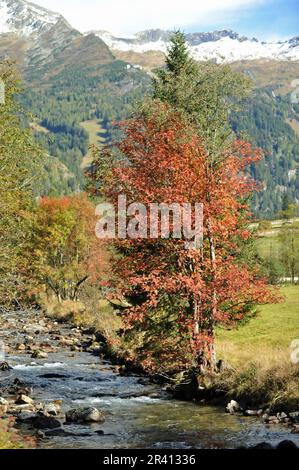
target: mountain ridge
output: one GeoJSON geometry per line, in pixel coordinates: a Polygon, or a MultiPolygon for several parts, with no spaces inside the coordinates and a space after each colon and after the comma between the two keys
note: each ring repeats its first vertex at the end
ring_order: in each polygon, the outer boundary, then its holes
{"type": "MultiPolygon", "coordinates": [[[[231,30],[219,30],[221,31],[186,33],[186,39],[191,54],[197,61],[213,60],[219,63],[228,62],[236,62],[242,60],[257,60],[261,59],[282,60],[288,60],[295,61],[299,60],[299,36],[293,37],[285,41],[271,42],[260,41],[256,38],[250,39],[231,30]]],[[[157,29],[144,31],[135,34],[130,37],[117,37],[106,31],[92,31],[92,33],[101,38],[113,51],[126,52],[145,53],[153,51],[166,53],[172,32],[157,29]]]]}
{"type": "Polygon", "coordinates": [[[25,0],[0,0],[0,33],[14,33],[25,36],[29,36],[43,33],[56,24],[60,22],[71,29],[73,29],[64,17],[58,13],[52,11],[42,7],[34,3],[28,2],[25,0]]]}
{"type": "MultiPolygon", "coordinates": [[[[72,27],[62,15],[25,0],[0,0],[0,35],[11,33],[28,38],[35,37],[35,40],[47,33],[56,29],[64,32],[64,36],[87,36],[94,35],[103,41],[113,52],[126,53],[130,52],[141,54],[152,52],[166,54],[172,31],[159,29],[152,29],[141,31],[129,36],[115,36],[108,31],[96,30],[82,33],[72,27]]],[[[270,42],[260,41],[256,37],[249,38],[229,29],[224,29],[211,32],[195,32],[186,34],[186,38],[192,56],[198,61],[211,60],[221,63],[226,62],[236,62],[244,60],[256,60],[263,59],[268,60],[299,61],[299,35],[284,41],[270,42]]]]}

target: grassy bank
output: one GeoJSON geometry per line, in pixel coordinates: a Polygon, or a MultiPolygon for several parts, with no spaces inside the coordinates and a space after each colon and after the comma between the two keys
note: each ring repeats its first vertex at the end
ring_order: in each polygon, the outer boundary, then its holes
{"type": "MultiPolygon", "coordinates": [[[[236,329],[228,330],[218,329],[216,343],[218,359],[224,359],[231,367],[216,378],[216,388],[228,392],[226,396],[243,401],[246,405],[257,406],[268,406],[278,410],[299,410],[299,364],[292,363],[290,346],[292,341],[299,338],[299,286],[287,286],[280,289],[285,297],[285,303],[261,306],[257,315],[246,324],[236,329]]],[[[86,292],[85,297],[81,302],[58,304],[47,301],[47,310],[48,314],[62,320],[70,319],[77,325],[91,327],[106,339],[108,354],[115,357],[124,358],[130,356],[130,352],[119,337],[118,333],[122,326],[121,318],[115,312],[111,304],[105,300],[98,298],[90,292],[86,292]]]]}
{"type": "Polygon", "coordinates": [[[261,361],[264,365],[270,365],[274,361],[290,360],[290,344],[295,339],[299,339],[299,286],[286,286],[281,288],[281,292],[285,298],[285,302],[272,305],[265,305],[260,307],[257,317],[237,329],[228,330],[218,329],[217,336],[217,347],[218,353],[230,362],[239,365],[245,365],[248,361],[257,360],[261,361]]]}
{"type": "Polygon", "coordinates": [[[217,333],[217,349],[218,355],[232,365],[234,370],[226,374],[221,380],[221,386],[228,390],[230,395],[242,399],[251,400],[253,404],[267,404],[278,409],[299,409],[299,364],[294,364],[291,360],[291,345],[292,341],[299,338],[299,286],[284,286],[281,290],[286,302],[279,304],[262,306],[256,318],[252,319],[249,323],[234,330],[227,330],[219,329],[217,333]]]}
{"type": "Polygon", "coordinates": [[[122,321],[120,317],[116,312],[111,303],[104,299],[100,298],[97,289],[89,285],[81,294],[81,299],[79,302],[69,301],[64,301],[60,304],[55,297],[50,297],[43,295],[40,296],[39,303],[45,312],[49,317],[55,318],[59,321],[71,321],[74,325],[93,329],[97,333],[105,339],[107,351],[112,355],[116,355],[120,354],[120,342],[118,333],[122,326],[122,321]]]}

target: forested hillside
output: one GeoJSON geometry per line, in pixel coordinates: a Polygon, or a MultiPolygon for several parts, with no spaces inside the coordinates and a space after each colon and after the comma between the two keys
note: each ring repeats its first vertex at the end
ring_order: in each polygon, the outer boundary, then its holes
{"type": "Polygon", "coordinates": [[[299,137],[289,123],[299,120],[299,104],[292,104],[289,95],[283,96],[276,95],[272,88],[265,87],[254,91],[252,95],[244,104],[241,111],[232,117],[232,125],[236,133],[244,133],[256,145],[264,150],[265,158],[262,163],[251,168],[253,177],[263,183],[263,190],[255,195],[253,203],[254,212],[258,215],[272,217],[282,206],[283,197],[286,192],[291,202],[299,199],[299,137]]]}
{"type": "MultiPolygon", "coordinates": [[[[123,61],[113,59],[108,63],[86,69],[73,66],[63,69],[56,75],[43,76],[40,82],[35,78],[33,85],[28,87],[22,95],[22,102],[31,112],[37,125],[33,125],[37,141],[47,150],[49,154],[57,159],[48,164],[49,183],[45,182],[44,191],[53,195],[66,194],[83,187],[84,183],[82,160],[88,151],[89,135],[80,123],[90,120],[99,121],[106,131],[106,138],[110,138],[113,131],[113,121],[118,121],[129,115],[133,103],[140,99],[151,86],[150,76],[141,70],[131,67],[123,61]],[[58,171],[59,161],[62,166],[58,171]]],[[[272,87],[256,88],[242,106],[242,110],[232,116],[231,121],[234,131],[238,134],[245,134],[248,139],[265,151],[266,158],[256,167],[251,169],[253,176],[263,183],[263,190],[254,196],[253,207],[255,214],[262,217],[272,217],[281,209],[283,194],[288,193],[290,201],[299,199],[299,178],[298,174],[299,154],[299,137],[289,123],[298,120],[298,105],[291,104],[290,95],[276,95],[272,87]]]]}
{"type": "MultiPolygon", "coordinates": [[[[84,188],[84,166],[88,160],[88,145],[94,141],[85,123],[92,122],[93,132],[101,132],[101,139],[109,140],[114,132],[113,123],[129,116],[133,105],[150,91],[152,77],[156,70],[153,63],[143,69],[127,56],[125,61],[118,58],[100,38],[92,34],[84,35],[62,22],[40,34],[32,44],[26,37],[19,38],[12,34],[0,36],[0,56],[8,56],[17,62],[25,86],[21,98],[22,104],[32,116],[28,122],[33,130],[37,141],[48,153],[45,163],[46,175],[41,194],[52,195],[68,194],[84,188]]],[[[252,173],[254,177],[263,183],[264,190],[254,197],[253,206],[255,214],[261,217],[273,217],[281,209],[283,193],[287,192],[290,201],[299,200],[298,178],[297,171],[299,156],[298,105],[293,105],[290,99],[291,83],[298,75],[298,63],[294,61],[281,66],[281,62],[245,61],[231,64],[232,68],[242,72],[252,80],[253,92],[242,105],[240,113],[231,116],[231,123],[236,134],[245,134],[246,138],[265,151],[266,157],[252,173]]],[[[161,61],[157,60],[156,66],[161,66],[161,61]]]]}
{"type": "Polygon", "coordinates": [[[90,120],[101,121],[108,139],[112,131],[112,122],[125,118],[134,102],[141,97],[150,82],[150,78],[142,72],[133,68],[129,70],[124,62],[112,59],[113,62],[84,70],[80,67],[72,67],[64,69],[47,82],[42,82],[35,81],[33,87],[27,87],[22,96],[22,102],[33,116],[33,127],[37,141],[47,150],[50,155],[57,158],[65,167],[65,178],[53,179],[54,167],[48,166],[49,177],[52,182],[51,187],[47,188],[46,193],[50,191],[52,195],[65,194],[84,187],[83,172],[81,166],[83,157],[88,153],[89,135],[80,123],[90,120]]]}

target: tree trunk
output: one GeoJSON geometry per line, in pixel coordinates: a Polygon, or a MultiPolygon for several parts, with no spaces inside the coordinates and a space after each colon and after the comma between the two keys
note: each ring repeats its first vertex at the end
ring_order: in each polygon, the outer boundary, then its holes
{"type": "Polygon", "coordinates": [[[216,360],[215,339],[214,324],[217,313],[217,293],[215,285],[216,273],[216,257],[215,248],[212,230],[211,224],[209,219],[207,223],[207,228],[210,251],[210,257],[212,268],[212,280],[213,284],[212,305],[212,309],[209,314],[208,323],[209,323],[208,334],[210,341],[208,348],[208,357],[209,365],[211,370],[216,370],[216,360]]]}
{"type": "Polygon", "coordinates": [[[209,313],[205,319],[201,322],[199,306],[198,302],[193,300],[193,352],[193,367],[203,372],[210,371],[214,371],[216,368],[216,361],[215,338],[212,313],[209,313]]]}

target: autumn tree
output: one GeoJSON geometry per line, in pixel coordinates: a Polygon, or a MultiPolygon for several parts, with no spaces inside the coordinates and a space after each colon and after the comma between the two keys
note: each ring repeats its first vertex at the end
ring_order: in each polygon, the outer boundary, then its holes
{"type": "MultiPolygon", "coordinates": [[[[133,305],[127,310],[124,320],[129,330],[153,331],[156,325],[169,325],[166,331],[159,327],[159,334],[155,341],[161,342],[162,362],[167,350],[174,362],[179,351],[185,351],[185,366],[197,369],[214,369],[216,365],[215,342],[215,328],[217,324],[233,325],[251,314],[254,304],[262,303],[275,299],[265,282],[259,275],[258,266],[250,265],[240,257],[240,239],[247,240],[253,235],[246,227],[250,212],[244,198],[254,190],[256,185],[246,174],[247,166],[258,161],[261,155],[245,142],[237,140],[222,154],[211,172],[210,159],[204,141],[181,113],[158,101],[152,101],[150,109],[146,106],[137,116],[122,125],[124,137],[116,146],[113,166],[107,171],[112,158],[110,149],[96,153],[91,176],[95,190],[102,184],[102,195],[116,206],[118,194],[126,194],[128,204],[140,201],[148,206],[152,203],[180,204],[201,202],[204,206],[203,243],[201,248],[186,249],[184,239],[157,237],[141,237],[138,226],[135,239],[120,239],[115,242],[117,250],[121,255],[114,267],[122,281],[121,290],[133,305]],[[176,338],[167,337],[175,330],[176,338]],[[160,322],[164,314],[165,321],[160,322]]],[[[145,367],[153,367],[159,358],[153,355],[147,354],[143,361],[145,367]]]]}
{"type": "MultiPolygon", "coordinates": [[[[211,184],[215,173],[217,173],[223,162],[234,150],[236,137],[230,123],[230,116],[232,112],[237,110],[244,99],[250,91],[250,80],[243,75],[232,70],[228,64],[221,65],[211,62],[196,63],[187,52],[187,48],[184,34],[179,32],[172,37],[167,57],[165,70],[159,71],[154,81],[153,99],[158,99],[180,112],[186,121],[190,124],[201,141],[206,153],[206,177],[211,179],[211,184]],[[176,46],[179,41],[180,47],[176,46]],[[185,49],[182,47],[185,42],[185,49]]],[[[216,254],[215,234],[212,226],[208,221],[207,235],[210,259],[216,271],[216,254]]],[[[240,252],[247,250],[247,244],[239,237],[240,252]]],[[[213,199],[208,189],[207,198],[213,199]]],[[[216,298],[216,291],[213,297],[216,298]]],[[[249,198],[250,194],[245,195],[249,198]]]]}
{"type": "Polygon", "coordinates": [[[126,317],[128,327],[132,332],[132,338],[138,330],[143,336],[143,345],[147,341],[152,354],[144,359],[143,364],[149,368],[159,361],[161,367],[165,367],[167,352],[171,362],[181,363],[181,367],[191,366],[197,369],[215,369],[216,362],[215,345],[215,328],[217,324],[233,324],[253,314],[253,305],[275,299],[259,272],[255,257],[249,257],[244,247],[252,246],[252,234],[248,229],[250,214],[248,206],[250,195],[258,187],[248,176],[248,166],[257,163],[262,154],[235,136],[229,123],[230,114],[248,93],[249,83],[245,77],[233,71],[229,66],[210,63],[198,64],[189,56],[183,33],[177,32],[172,38],[164,69],[159,71],[153,83],[153,95],[122,128],[125,137],[115,147],[115,155],[108,149],[96,153],[91,173],[94,182],[93,193],[103,189],[104,197],[116,204],[117,194],[126,193],[128,203],[138,201],[145,203],[204,203],[204,241],[201,249],[186,250],[182,239],[153,239],[117,240],[116,247],[123,257],[117,262],[116,270],[124,281],[122,290],[132,304],[126,317]],[[179,352],[183,359],[177,362],[179,352]]]}
{"type": "Polygon", "coordinates": [[[45,286],[47,290],[55,294],[58,300],[77,300],[81,288],[87,280],[95,284],[102,280],[107,266],[107,257],[102,249],[101,242],[95,235],[95,226],[96,222],[94,208],[84,193],[72,196],[57,198],[46,197],[42,198],[36,211],[28,253],[31,264],[30,277],[35,280],[38,286],[45,286]]]}
{"type": "Polygon", "coordinates": [[[39,175],[41,153],[34,141],[30,131],[24,124],[25,114],[17,103],[16,99],[20,90],[20,83],[13,65],[9,62],[0,62],[0,79],[4,87],[4,100],[0,104],[0,281],[0,304],[9,304],[19,302],[25,292],[26,288],[23,274],[26,270],[26,259],[24,255],[25,246],[30,235],[31,213],[34,203],[34,191],[39,175]]]}

